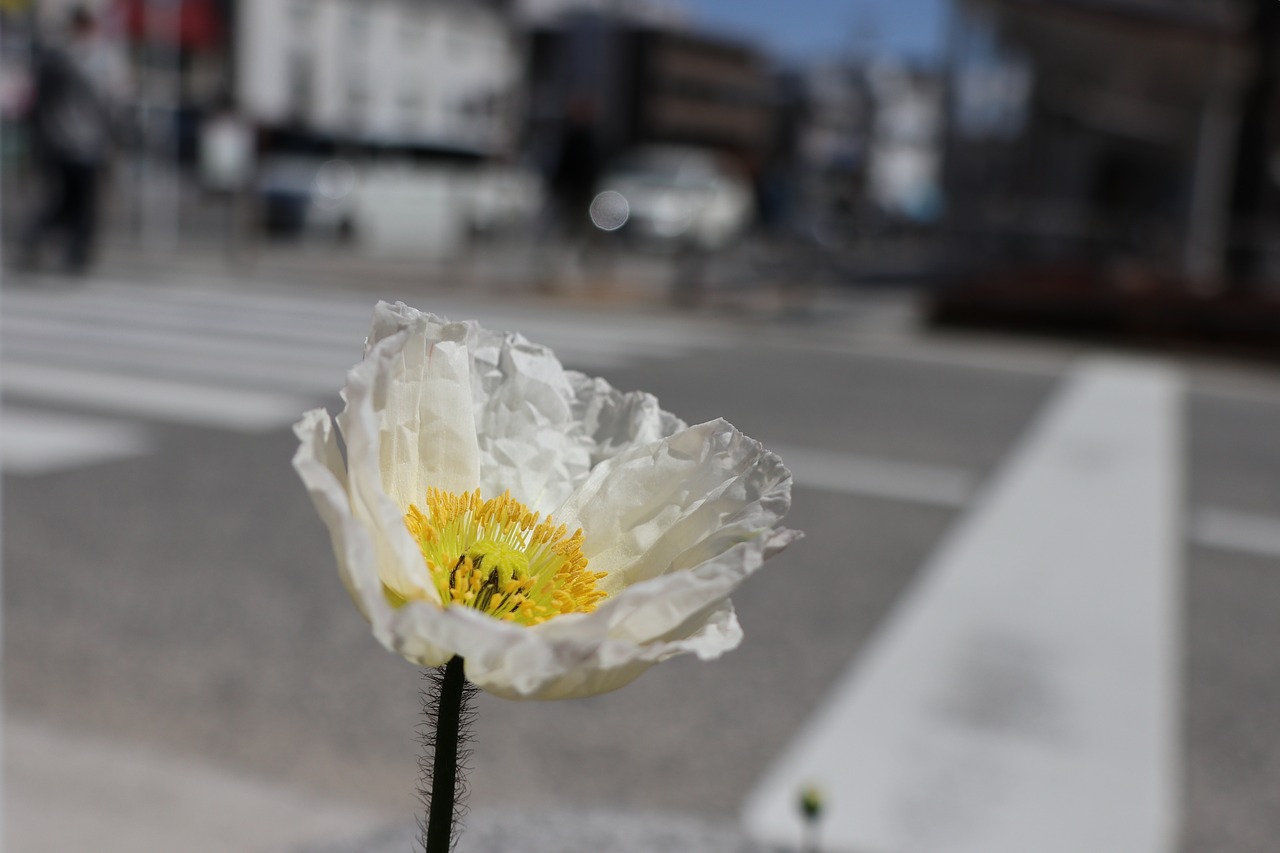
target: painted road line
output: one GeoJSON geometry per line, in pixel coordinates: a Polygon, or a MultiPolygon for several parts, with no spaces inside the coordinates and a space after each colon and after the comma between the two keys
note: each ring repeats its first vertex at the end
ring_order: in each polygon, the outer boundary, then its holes
{"type": "MultiPolygon", "coordinates": [[[[812,488],[835,493],[948,508],[964,508],[978,490],[979,476],[976,471],[958,467],[934,465],[769,442],[768,446],[779,454],[792,472],[795,485],[801,488],[812,488]]],[[[1204,505],[1191,510],[1184,529],[1188,541],[1200,547],[1239,552],[1280,560],[1280,517],[1204,505]]]]}
{"type": "Polygon", "coordinates": [[[795,795],[807,783],[825,788],[828,806],[822,825],[823,850],[887,853],[1168,853],[1174,846],[1178,809],[1179,514],[1182,466],[1180,380],[1158,367],[1114,360],[1079,365],[968,515],[959,522],[875,638],[744,804],[743,819],[750,834],[769,843],[794,845],[800,837],[795,795]]]}
{"type": "Polygon", "coordinates": [[[174,320],[166,323],[144,322],[129,309],[116,318],[107,310],[79,316],[67,313],[44,315],[34,312],[19,313],[6,304],[7,317],[2,323],[6,335],[24,333],[30,336],[38,335],[57,340],[90,339],[103,336],[119,338],[139,337],[181,348],[190,341],[223,342],[227,346],[250,344],[259,346],[294,347],[301,351],[306,349],[343,347],[359,356],[366,330],[353,323],[347,332],[328,331],[312,327],[282,328],[274,332],[249,326],[243,327],[230,322],[201,322],[174,320]]]}
{"type": "MultiPolygon", "coordinates": [[[[235,352],[246,357],[251,353],[280,351],[287,360],[309,359],[308,353],[341,354],[346,367],[360,358],[368,321],[366,316],[338,328],[320,327],[305,321],[295,325],[249,313],[238,317],[203,318],[187,314],[161,318],[149,317],[144,310],[127,304],[112,304],[74,315],[51,304],[42,310],[7,308],[2,325],[7,352],[16,341],[30,346],[95,345],[154,349],[165,348],[184,353],[235,352]]],[[[600,369],[622,368],[641,358],[676,358],[711,345],[707,337],[655,329],[593,328],[582,323],[563,322],[549,323],[525,320],[509,323],[487,323],[491,329],[518,325],[529,340],[551,347],[563,363],[600,369]]]]}
{"type": "Polygon", "coordinates": [[[308,406],[306,399],[285,394],[241,390],[173,381],[45,366],[7,364],[0,379],[6,394],[42,402],[83,406],[147,419],[248,432],[267,430],[293,423],[308,406]]]}
{"type": "Polygon", "coordinates": [[[1193,543],[1200,546],[1247,553],[1259,556],[1280,559],[1280,518],[1212,507],[1201,507],[1191,513],[1189,520],[1189,537],[1193,543]]]}
{"type": "MultiPolygon", "coordinates": [[[[64,318],[54,321],[31,317],[14,320],[1,326],[4,360],[38,364],[87,365],[115,370],[122,368],[130,374],[171,375],[192,371],[207,377],[222,372],[237,385],[278,387],[281,383],[310,390],[336,388],[349,368],[361,359],[363,333],[301,343],[266,337],[244,337],[231,330],[184,331],[172,329],[67,323],[64,318]]],[[[642,353],[619,347],[594,349],[570,343],[553,348],[563,364],[603,369],[624,367],[642,353]]],[[[658,355],[669,358],[682,354],[669,350],[658,355]]]]}
{"type": "Polygon", "coordinates": [[[0,413],[0,468],[7,474],[36,475],[117,459],[143,455],[151,448],[146,429],[138,424],[87,417],[63,415],[9,406],[0,413]]]}
{"type": "Polygon", "coordinates": [[[273,783],[250,778],[201,763],[148,752],[77,732],[59,730],[8,715],[5,721],[4,755],[5,799],[4,849],[29,853],[61,853],[72,850],[92,850],[96,853],[136,853],[140,851],[183,851],[187,853],[223,853],[227,851],[286,851],[326,842],[356,841],[387,823],[390,817],[346,804],[325,800],[273,783]]]}
{"type": "MultiPolygon", "coordinates": [[[[424,295],[405,296],[413,307],[453,319],[477,319],[490,329],[516,329],[540,344],[544,336],[567,340],[579,335],[603,346],[621,337],[634,346],[660,347],[693,344],[713,346],[737,342],[741,335],[720,323],[682,316],[649,317],[642,313],[620,315],[611,311],[558,307],[530,301],[513,308],[509,305],[496,305],[491,296],[479,295],[471,297],[424,295]]],[[[216,310],[242,310],[253,315],[276,316],[273,322],[304,326],[323,316],[342,324],[357,316],[366,332],[376,298],[331,293],[318,296],[312,292],[300,300],[296,288],[288,287],[248,292],[217,286],[157,290],[154,286],[99,281],[87,293],[136,300],[140,303],[179,303],[184,311],[201,312],[205,307],[216,310]]]]}
{"type": "MultiPolygon", "coordinates": [[[[131,326],[206,331],[226,328],[248,335],[306,340],[315,338],[358,341],[367,332],[375,300],[327,302],[266,293],[247,295],[224,291],[189,291],[158,292],[154,289],[100,285],[72,294],[23,292],[6,304],[6,312],[20,323],[37,319],[61,321],[73,326],[100,325],[104,319],[131,326]]],[[[592,351],[619,348],[638,354],[672,349],[682,351],[692,346],[708,348],[736,342],[739,337],[721,326],[682,319],[607,316],[533,307],[517,312],[485,305],[432,298],[414,306],[456,319],[480,318],[488,328],[517,329],[534,342],[574,344],[592,351]]]]}
{"type": "Polygon", "coordinates": [[[30,329],[17,333],[4,329],[1,350],[6,364],[15,363],[83,368],[135,376],[176,377],[217,385],[219,378],[232,387],[302,388],[309,391],[336,389],[348,369],[360,359],[359,348],[335,346],[320,348],[191,336],[183,340],[169,340],[164,336],[134,334],[127,330],[99,330],[83,336],[49,336],[30,329]]]}
{"type": "Polygon", "coordinates": [[[954,508],[966,504],[976,488],[977,478],[972,472],[958,468],[921,464],[847,453],[789,446],[769,442],[768,447],[778,453],[791,471],[796,485],[840,493],[954,508]]]}

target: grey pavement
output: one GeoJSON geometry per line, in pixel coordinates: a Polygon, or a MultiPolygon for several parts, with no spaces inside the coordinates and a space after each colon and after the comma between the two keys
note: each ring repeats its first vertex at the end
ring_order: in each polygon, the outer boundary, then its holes
{"type": "MultiPolygon", "coordinates": [[[[627,851],[631,853],[769,853],[768,849],[748,841],[732,824],[694,819],[680,814],[592,811],[486,811],[469,814],[461,825],[454,849],[459,853],[598,853],[602,851],[627,851]]],[[[330,844],[300,849],[297,853],[403,853],[410,850],[421,850],[419,830],[414,823],[381,830],[353,843],[330,844]]]]}
{"type": "MultiPolygon", "coordinates": [[[[284,426],[256,431],[204,427],[115,412],[146,430],[146,452],[32,475],[7,474],[4,482],[5,704],[10,721],[108,744],[107,754],[149,754],[160,776],[190,767],[257,786],[264,801],[347,809],[345,850],[408,849],[416,771],[417,674],[377,646],[336,579],[326,535],[288,465],[294,442],[284,426]]],[[[741,648],[715,663],[671,660],[616,694],[549,705],[480,697],[468,849],[737,849],[736,818],[744,796],[874,632],[958,514],[959,509],[800,485],[789,522],[809,535],[750,581],[734,599],[747,637],[741,648]],[[561,847],[514,846],[524,826],[531,845],[544,844],[568,823],[575,826],[561,847]],[[681,847],[662,831],[707,845],[681,847]]],[[[624,388],[645,388],[689,422],[721,415],[765,442],[964,472],[981,481],[1000,461],[1048,397],[1076,348],[984,337],[928,334],[913,328],[903,300],[823,294],[812,322],[782,321],[771,313],[689,318],[652,303],[630,303],[622,313],[593,301],[427,287],[401,281],[384,292],[428,309],[438,299],[464,310],[527,312],[531,320],[678,333],[681,345],[611,360],[584,350],[580,366],[624,388]]],[[[1187,547],[1184,678],[1184,852],[1271,853],[1280,834],[1280,744],[1274,736],[1280,702],[1280,556],[1192,544],[1187,547]]],[[[1210,506],[1268,517],[1280,515],[1280,376],[1251,366],[1187,361],[1188,508],[1210,506]]],[[[301,281],[223,280],[210,271],[188,272],[181,282],[146,280],[139,286],[248,294],[357,306],[379,290],[364,281],[309,290],[301,281]]],[[[96,407],[6,395],[6,405],[104,417],[96,407]]],[[[333,393],[290,387],[316,404],[338,405],[333,393]]],[[[151,821],[146,808],[116,819],[151,821]]],[[[88,772],[68,758],[65,773],[88,772]]]]}

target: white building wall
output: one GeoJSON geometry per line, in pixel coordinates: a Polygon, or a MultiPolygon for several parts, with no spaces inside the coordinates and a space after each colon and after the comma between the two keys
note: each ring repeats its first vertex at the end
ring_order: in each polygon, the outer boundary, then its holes
{"type": "Polygon", "coordinates": [[[347,78],[350,73],[349,68],[360,49],[358,33],[349,19],[349,11],[340,0],[310,0],[316,7],[315,29],[310,40],[314,88],[309,118],[309,123],[318,130],[327,133],[339,133],[343,128],[346,120],[347,78]]]}
{"type": "Polygon", "coordinates": [[[281,124],[296,116],[316,132],[382,143],[454,147],[495,154],[507,148],[513,136],[522,57],[510,24],[486,10],[453,3],[409,2],[405,0],[245,0],[240,7],[237,56],[240,102],[251,118],[265,124],[281,124]]]}
{"type": "Polygon", "coordinates": [[[253,0],[244,6],[238,18],[235,45],[235,57],[238,101],[244,111],[253,118],[264,123],[276,123],[284,120],[287,110],[287,101],[285,65],[282,61],[283,51],[280,47],[287,35],[285,21],[289,0],[253,0]]]}

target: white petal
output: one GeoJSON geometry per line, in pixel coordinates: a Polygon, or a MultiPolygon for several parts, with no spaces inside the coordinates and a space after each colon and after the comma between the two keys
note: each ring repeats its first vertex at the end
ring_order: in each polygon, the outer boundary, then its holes
{"type": "Polygon", "coordinates": [[[392,359],[386,396],[378,411],[382,484],[391,498],[406,511],[410,503],[422,504],[429,486],[453,493],[469,492],[480,484],[479,459],[471,391],[469,354],[465,345],[449,341],[431,342],[422,329],[415,329],[392,359]]]}
{"type": "MultiPolygon", "coordinates": [[[[400,652],[403,644],[395,634],[396,612],[386,599],[377,567],[375,547],[369,531],[352,513],[341,456],[328,414],[322,410],[312,410],[293,429],[301,442],[292,462],[310,492],[317,510],[329,529],[342,580],[360,611],[373,626],[375,636],[390,649],[400,652]]],[[[419,636],[414,643],[412,658],[429,667],[445,663],[455,653],[452,649],[435,646],[419,636]]],[[[439,613],[439,606],[423,602],[420,607],[432,607],[439,613]]]]}
{"type": "Polygon", "coordinates": [[[569,495],[575,481],[585,476],[591,462],[591,441],[575,418],[572,406],[574,391],[562,367],[549,349],[533,344],[514,334],[500,334],[473,326],[471,338],[475,354],[477,410],[483,491],[488,497],[507,491],[535,512],[547,513],[569,495]]]}
{"type": "Polygon", "coordinates": [[[410,502],[423,502],[428,485],[456,492],[473,490],[478,484],[478,452],[476,448],[465,346],[451,342],[431,343],[420,325],[379,340],[350,374],[344,392],[348,405],[338,420],[347,446],[349,489],[353,515],[370,530],[376,547],[378,572],[383,582],[403,596],[440,600],[420,552],[404,525],[403,516],[410,502]]]}
{"type": "Polygon", "coordinates": [[[590,656],[582,657],[586,647],[580,643],[548,644],[551,654],[544,659],[558,660],[559,666],[540,669],[536,660],[509,653],[503,669],[481,671],[467,662],[467,676],[483,689],[505,698],[547,700],[577,698],[605,693],[629,684],[655,664],[682,654],[694,653],[702,660],[713,659],[736,647],[741,642],[742,632],[731,605],[727,602],[719,608],[689,636],[659,641],[640,646],[614,640],[607,640],[591,648],[590,656]]]}
{"type": "Polygon", "coordinates": [[[619,392],[603,379],[589,377],[570,370],[568,374],[575,390],[574,416],[590,439],[592,448],[591,467],[614,457],[624,450],[660,440],[687,428],[686,423],[674,415],[660,408],[657,398],[645,392],[619,392]]]}
{"type": "Polygon", "coordinates": [[[509,699],[551,699],[574,698],[607,692],[628,684],[654,664],[681,654],[692,653],[707,661],[739,645],[742,634],[730,603],[726,602],[714,610],[691,632],[641,645],[610,639],[589,641],[570,636],[555,638],[492,618],[469,608],[455,607],[441,611],[416,601],[398,610],[392,619],[391,641],[383,640],[387,647],[416,662],[430,666],[444,662],[439,650],[451,649],[464,658],[466,677],[484,690],[509,699]]]}
{"type": "Polygon", "coordinates": [[[370,569],[374,562],[372,543],[367,532],[353,519],[347,494],[346,472],[328,414],[323,409],[308,411],[293,428],[300,442],[292,463],[308,489],[317,510],[328,529],[343,583],[366,619],[372,618],[370,599],[383,599],[380,581],[370,569]]]}
{"type": "Polygon", "coordinates": [[[657,440],[685,427],[683,422],[660,408],[652,394],[619,392],[604,381],[564,369],[550,349],[529,342],[519,334],[489,330],[472,323],[455,323],[401,304],[378,303],[368,343],[370,347],[407,329],[421,330],[427,343],[449,341],[465,344],[471,359],[471,389],[479,454],[480,482],[484,497],[493,497],[506,491],[534,511],[546,514],[560,505],[594,465],[635,444],[657,440]]]}
{"type": "Polygon", "coordinates": [[[581,526],[585,535],[583,550],[592,570],[609,573],[601,586],[611,593],[680,568],[689,568],[773,527],[790,507],[790,474],[777,457],[721,419],[692,427],[652,444],[632,448],[596,467],[555,516],[571,530],[581,526]]]}

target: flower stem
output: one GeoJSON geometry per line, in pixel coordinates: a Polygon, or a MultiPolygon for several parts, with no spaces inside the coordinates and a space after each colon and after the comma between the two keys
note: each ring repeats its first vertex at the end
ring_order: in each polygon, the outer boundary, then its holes
{"type": "Polygon", "coordinates": [[[428,715],[434,710],[434,735],[428,819],[424,839],[425,853],[449,853],[455,814],[455,801],[459,771],[459,729],[467,694],[463,660],[460,656],[455,656],[444,666],[433,708],[427,707],[428,715]]]}

